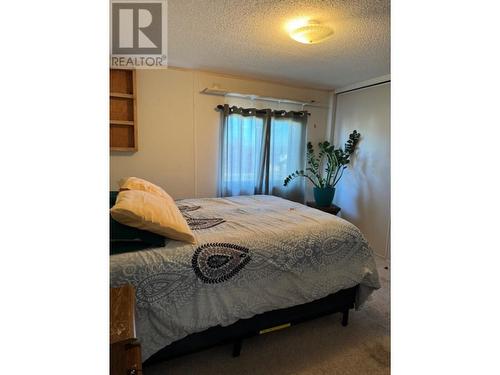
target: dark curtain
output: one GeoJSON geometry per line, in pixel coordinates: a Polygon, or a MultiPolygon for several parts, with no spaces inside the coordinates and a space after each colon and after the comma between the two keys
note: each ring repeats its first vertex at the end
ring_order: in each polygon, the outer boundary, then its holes
{"type": "Polygon", "coordinates": [[[303,179],[296,179],[287,188],[283,187],[283,181],[286,176],[298,169],[304,169],[305,161],[306,127],[308,113],[304,111],[279,111],[268,109],[259,110],[252,108],[229,107],[227,104],[216,107],[221,113],[221,154],[219,180],[219,196],[247,195],[258,194],[269,194],[279,196],[296,201],[303,202],[305,185],[303,179]]]}

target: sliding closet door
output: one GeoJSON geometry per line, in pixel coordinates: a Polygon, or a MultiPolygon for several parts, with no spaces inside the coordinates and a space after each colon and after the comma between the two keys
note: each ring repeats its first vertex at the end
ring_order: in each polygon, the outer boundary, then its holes
{"type": "Polygon", "coordinates": [[[357,153],[352,159],[352,163],[345,172],[337,187],[334,203],[341,207],[341,216],[356,225],[364,234],[375,252],[382,257],[388,257],[390,242],[390,84],[381,85],[337,95],[336,115],[335,120],[334,139],[335,145],[343,145],[347,139],[349,133],[356,129],[362,134],[357,153]]]}

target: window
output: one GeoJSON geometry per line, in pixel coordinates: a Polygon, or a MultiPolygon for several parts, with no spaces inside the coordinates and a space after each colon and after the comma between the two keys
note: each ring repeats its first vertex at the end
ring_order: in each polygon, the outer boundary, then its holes
{"type": "MultiPolygon", "coordinates": [[[[296,170],[304,169],[306,136],[305,125],[302,121],[298,121],[293,119],[283,119],[277,118],[272,120],[270,143],[270,159],[269,168],[270,182],[273,187],[283,195],[286,192],[281,192],[284,180],[288,175],[296,170]]],[[[294,189],[292,184],[291,189],[294,189]]]]}
{"type": "Polygon", "coordinates": [[[258,111],[254,109],[246,110],[234,107],[229,108],[226,104],[222,127],[221,162],[219,196],[263,194],[270,194],[280,196],[299,201],[303,200],[304,183],[298,179],[286,188],[282,186],[286,176],[296,170],[304,168],[307,115],[302,112],[281,112],[266,110],[258,111]]]}

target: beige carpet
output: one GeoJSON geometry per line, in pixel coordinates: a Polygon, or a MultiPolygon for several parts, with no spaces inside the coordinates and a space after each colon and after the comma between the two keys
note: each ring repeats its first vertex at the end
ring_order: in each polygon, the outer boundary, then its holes
{"type": "Polygon", "coordinates": [[[368,375],[390,374],[390,278],[388,261],[377,258],[377,262],[382,288],[376,291],[360,311],[351,311],[349,325],[345,327],[340,326],[341,314],[336,314],[311,321],[277,332],[255,337],[244,341],[240,357],[236,358],[231,357],[231,345],[221,346],[152,366],[144,371],[144,375],[222,375],[227,374],[238,375],[273,374],[316,375],[368,375]]]}

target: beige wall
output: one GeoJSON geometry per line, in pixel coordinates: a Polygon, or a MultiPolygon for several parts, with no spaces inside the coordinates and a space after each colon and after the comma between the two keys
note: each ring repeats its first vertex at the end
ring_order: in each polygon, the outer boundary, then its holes
{"type": "MultiPolygon", "coordinates": [[[[217,185],[220,114],[213,109],[220,103],[241,104],[242,100],[199,94],[202,89],[216,86],[234,92],[301,101],[315,100],[320,107],[306,107],[311,113],[308,123],[308,139],[316,143],[327,138],[330,130],[329,105],[330,94],[326,91],[300,88],[254,80],[250,80],[196,71],[172,69],[159,69],[155,70],[138,70],[137,76],[139,151],[134,153],[112,153],[110,159],[110,184],[112,189],[116,189],[121,178],[129,176],[141,177],[156,183],[164,188],[176,199],[195,197],[215,197],[217,185]]],[[[248,105],[288,109],[284,104],[246,101],[248,105]]],[[[309,187],[308,200],[313,198],[309,187]]]]}
{"type": "Polygon", "coordinates": [[[357,153],[353,158],[352,165],[346,170],[342,179],[338,184],[334,202],[341,207],[341,216],[356,225],[364,234],[377,254],[385,257],[389,256],[390,234],[390,83],[337,95],[334,134],[335,145],[343,145],[347,139],[349,133],[356,129],[362,134],[357,153]]]}

